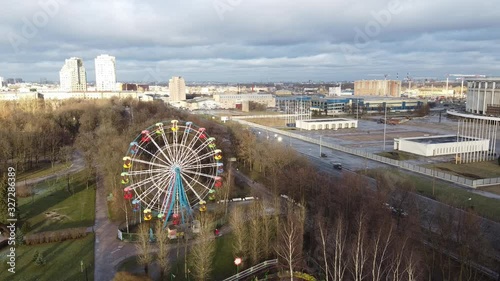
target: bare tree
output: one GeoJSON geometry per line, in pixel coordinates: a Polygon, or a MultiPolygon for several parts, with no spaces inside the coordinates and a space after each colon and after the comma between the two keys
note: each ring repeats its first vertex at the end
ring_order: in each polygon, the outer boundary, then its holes
{"type": "Polygon", "coordinates": [[[395,281],[404,280],[403,278],[405,271],[404,265],[405,251],[406,251],[407,243],[408,238],[406,236],[401,242],[400,240],[398,244],[395,248],[390,262],[390,266],[388,270],[388,273],[390,280],[395,281]]]}
{"type": "Polygon", "coordinates": [[[303,208],[296,208],[292,203],[288,203],[287,210],[287,214],[278,231],[278,243],[276,247],[276,252],[278,256],[278,260],[282,267],[286,268],[289,274],[290,280],[293,281],[294,270],[302,264],[302,251],[303,229],[305,214],[303,208]]]}
{"type": "Polygon", "coordinates": [[[325,281],[329,281],[330,274],[329,263],[329,258],[327,254],[327,250],[329,245],[327,247],[327,242],[329,238],[329,230],[325,218],[318,216],[316,220],[318,224],[318,229],[319,231],[321,248],[323,261],[324,265],[323,269],[325,276],[325,281]]]}
{"type": "Polygon", "coordinates": [[[160,268],[161,279],[163,280],[165,275],[169,272],[168,254],[170,247],[168,241],[169,240],[167,231],[164,229],[162,221],[158,220],[155,226],[156,241],[158,248],[157,257],[157,261],[160,268]]]}
{"type": "Polygon", "coordinates": [[[346,256],[347,236],[347,230],[346,232],[344,221],[342,216],[339,216],[336,221],[334,235],[334,245],[335,249],[334,256],[334,270],[333,275],[335,281],[340,281],[344,280],[345,271],[346,271],[348,264],[346,260],[346,256]]]}
{"type": "Polygon", "coordinates": [[[410,253],[408,254],[406,258],[405,265],[406,279],[404,279],[410,281],[414,281],[418,280],[418,271],[419,265],[414,254],[414,250],[410,250],[410,253]]]}
{"type": "Polygon", "coordinates": [[[261,226],[261,244],[263,252],[262,254],[264,258],[268,258],[271,256],[274,245],[276,234],[276,229],[273,228],[274,224],[271,216],[267,214],[266,209],[266,205],[270,205],[265,200],[261,205],[261,222],[260,220],[261,226]]]}
{"type": "Polygon", "coordinates": [[[365,267],[368,260],[367,245],[367,236],[365,226],[366,214],[364,210],[360,210],[357,216],[356,225],[356,232],[352,247],[352,273],[354,281],[362,281],[365,277],[365,267]]]}
{"type": "Polygon", "coordinates": [[[229,220],[229,223],[232,230],[234,236],[233,245],[233,253],[237,256],[244,256],[247,252],[246,239],[247,231],[245,222],[245,218],[244,211],[238,206],[236,206],[231,213],[229,220]]]}
{"type": "Polygon", "coordinates": [[[196,280],[207,280],[209,277],[213,269],[213,261],[215,254],[216,246],[214,237],[211,231],[208,227],[202,227],[200,233],[196,239],[197,243],[192,247],[191,252],[190,259],[192,271],[191,271],[194,276],[196,280]]]}
{"type": "Polygon", "coordinates": [[[252,202],[250,207],[249,216],[247,220],[248,222],[248,248],[249,252],[250,260],[252,264],[256,264],[258,262],[261,255],[261,220],[262,220],[261,216],[262,212],[261,213],[262,208],[261,203],[256,200],[252,202]]]}
{"type": "Polygon", "coordinates": [[[144,223],[146,224],[142,224],[139,226],[138,239],[138,243],[136,244],[136,248],[138,253],[137,260],[138,264],[144,266],[144,270],[147,276],[148,274],[148,267],[152,260],[151,247],[149,233],[149,228],[148,224],[144,223]]]}
{"type": "Polygon", "coordinates": [[[383,226],[380,227],[374,235],[371,242],[372,252],[372,280],[377,281],[382,280],[382,277],[385,271],[385,263],[389,256],[389,250],[393,237],[393,226],[391,222],[389,228],[385,233],[383,230],[383,226]]]}

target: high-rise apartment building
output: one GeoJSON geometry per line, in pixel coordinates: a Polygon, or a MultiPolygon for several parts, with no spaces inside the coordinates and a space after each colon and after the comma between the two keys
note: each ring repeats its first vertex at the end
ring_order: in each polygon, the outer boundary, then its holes
{"type": "Polygon", "coordinates": [[[74,57],[70,58],[71,59],[66,59],[64,64],[60,72],[60,89],[63,91],[68,91],[72,92],[85,91],[87,90],[87,86],[86,73],[83,63],[82,59],[74,57]]]}
{"type": "Polygon", "coordinates": [[[104,55],[99,55],[95,60],[96,87],[96,91],[116,91],[116,61],[114,56],[104,55]]]}
{"type": "Polygon", "coordinates": [[[185,80],[181,77],[174,76],[169,80],[170,100],[171,101],[182,101],[186,100],[186,89],[185,80]]]}
{"type": "Polygon", "coordinates": [[[4,78],[2,77],[0,77],[0,87],[2,87],[4,83],[4,78]]]}
{"type": "Polygon", "coordinates": [[[354,86],[354,95],[359,96],[381,96],[400,97],[401,87],[401,81],[393,80],[362,80],[358,81],[355,81],[354,86]]]}

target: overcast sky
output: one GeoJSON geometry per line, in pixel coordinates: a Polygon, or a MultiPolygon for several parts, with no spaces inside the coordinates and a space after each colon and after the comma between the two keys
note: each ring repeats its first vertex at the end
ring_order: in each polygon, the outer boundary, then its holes
{"type": "Polygon", "coordinates": [[[382,78],[387,73],[391,79],[404,78],[409,72],[411,77],[432,77],[443,78],[453,73],[495,75],[500,77],[500,11],[498,0],[457,1],[445,0],[205,0],[0,0],[0,77],[20,77],[28,81],[38,81],[41,77],[58,82],[59,72],[66,58],[81,57],[87,70],[88,81],[95,81],[94,58],[100,54],[109,54],[116,57],[117,77],[118,81],[165,81],[173,75],[184,76],[187,81],[256,82],[285,81],[331,81],[382,78]]]}

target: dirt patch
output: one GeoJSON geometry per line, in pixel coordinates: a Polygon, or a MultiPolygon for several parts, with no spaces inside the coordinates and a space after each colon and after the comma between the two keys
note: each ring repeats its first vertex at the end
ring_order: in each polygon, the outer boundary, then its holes
{"type": "Polygon", "coordinates": [[[72,219],[68,216],[63,214],[61,214],[57,212],[52,210],[44,213],[47,219],[51,221],[56,222],[61,221],[65,219],[71,220],[72,219]]]}
{"type": "Polygon", "coordinates": [[[481,179],[483,178],[474,174],[460,172],[456,172],[459,174],[465,177],[473,179],[481,179]]]}
{"type": "Polygon", "coordinates": [[[484,178],[475,174],[463,172],[455,171],[451,169],[444,167],[437,167],[435,168],[441,171],[447,172],[451,172],[451,173],[466,177],[466,178],[475,179],[480,179],[484,178]]]}

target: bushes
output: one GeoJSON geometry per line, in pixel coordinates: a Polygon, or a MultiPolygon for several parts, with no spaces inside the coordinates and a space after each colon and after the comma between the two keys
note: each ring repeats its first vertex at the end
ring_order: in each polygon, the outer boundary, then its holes
{"type": "Polygon", "coordinates": [[[32,262],[39,266],[42,266],[46,264],[46,261],[43,255],[43,251],[41,254],[38,250],[36,250],[34,255],[32,259],[32,262]]]}
{"type": "Polygon", "coordinates": [[[24,241],[26,245],[32,245],[46,243],[59,242],[71,239],[76,239],[84,237],[88,234],[85,227],[75,228],[66,229],[58,231],[52,231],[42,232],[34,234],[28,235],[25,237],[24,241]]]}

